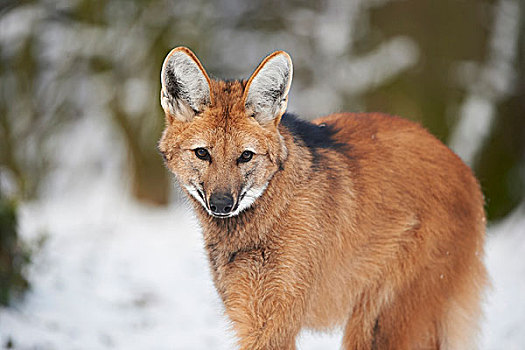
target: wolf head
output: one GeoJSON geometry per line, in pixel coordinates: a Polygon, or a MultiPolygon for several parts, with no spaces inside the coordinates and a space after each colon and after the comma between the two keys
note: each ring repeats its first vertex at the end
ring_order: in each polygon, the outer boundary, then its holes
{"type": "Polygon", "coordinates": [[[269,182],[287,156],[287,149],[277,127],[286,109],[292,78],[292,63],[288,54],[282,51],[275,52],[264,59],[247,81],[222,81],[210,79],[197,57],[187,48],[179,47],[172,50],[164,61],[161,73],[161,102],[166,118],[166,126],[159,144],[159,150],[163,155],[167,166],[176,176],[182,187],[214,217],[232,217],[250,207],[264,192],[269,182]]]}

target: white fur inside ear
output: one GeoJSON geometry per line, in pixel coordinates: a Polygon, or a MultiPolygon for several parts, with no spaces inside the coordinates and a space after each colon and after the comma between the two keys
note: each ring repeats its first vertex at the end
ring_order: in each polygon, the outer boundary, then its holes
{"type": "Polygon", "coordinates": [[[210,87],[207,78],[195,60],[183,50],[172,52],[168,55],[163,65],[161,73],[161,81],[162,85],[161,96],[161,104],[164,110],[180,120],[185,121],[189,121],[210,102],[210,87]]]}
{"type": "Polygon", "coordinates": [[[246,96],[245,107],[247,111],[253,113],[257,121],[261,124],[266,124],[281,116],[286,111],[288,93],[291,85],[293,71],[291,59],[286,53],[281,53],[274,56],[262,63],[262,67],[256,72],[248,87],[248,92],[246,96]]]}

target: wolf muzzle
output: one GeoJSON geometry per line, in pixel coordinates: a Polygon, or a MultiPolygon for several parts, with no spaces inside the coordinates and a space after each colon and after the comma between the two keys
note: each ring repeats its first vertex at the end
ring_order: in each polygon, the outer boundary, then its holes
{"type": "Polygon", "coordinates": [[[209,203],[209,208],[213,214],[219,216],[228,214],[232,212],[234,204],[234,200],[233,196],[229,193],[214,193],[210,196],[209,203]]]}

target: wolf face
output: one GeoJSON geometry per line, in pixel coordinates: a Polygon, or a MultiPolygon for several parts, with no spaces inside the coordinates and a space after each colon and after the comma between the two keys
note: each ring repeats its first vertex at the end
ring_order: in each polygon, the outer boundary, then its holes
{"type": "Polygon", "coordinates": [[[171,51],[165,60],[161,74],[161,104],[166,114],[166,127],[159,143],[159,151],[163,154],[166,165],[176,176],[182,186],[210,215],[221,218],[234,216],[253,205],[257,198],[263,194],[268,183],[286,157],[287,151],[278,129],[279,120],[285,111],[292,78],[292,65],[290,57],[284,52],[276,52],[266,58],[259,66],[248,81],[216,81],[209,78],[201,64],[192,52],[182,46],[171,51]]]}

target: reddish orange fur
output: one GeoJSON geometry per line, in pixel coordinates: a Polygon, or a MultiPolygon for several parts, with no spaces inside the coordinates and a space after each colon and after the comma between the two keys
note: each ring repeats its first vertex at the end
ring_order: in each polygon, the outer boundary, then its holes
{"type": "Polygon", "coordinates": [[[295,139],[283,125],[262,127],[245,114],[243,100],[246,82],[227,82],[210,80],[213,103],[190,123],[177,121],[169,116],[159,148],[166,156],[168,168],[183,182],[197,173],[208,189],[234,188],[240,178],[231,154],[239,154],[247,140],[257,139],[266,155],[258,160],[262,168],[260,177],[273,174],[266,190],[253,206],[237,216],[225,219],[214,218],[190,195],[202,226],[214,282],[238,338],[240,349],[295,349],[295,337],[302,328],[322,330],[344,326],[343,348],[348,349],[468,349],[473,348],[482,290],[486,282],[486,273],[482,261],[485,224],[482,195],[477,182],[469,168],[443,144],[418,125],[400,118],[378,114],[335,114],[313,121],[334,126],[338,131],[334,138],[349,146],[342,152],[327,148],[319,149],[320,163],[314,169],[312,153],[295,139]],[[215,146],[212,162],[206,170],[192,160],[188,146],[194,138],[207,140],[215,146]]]}

